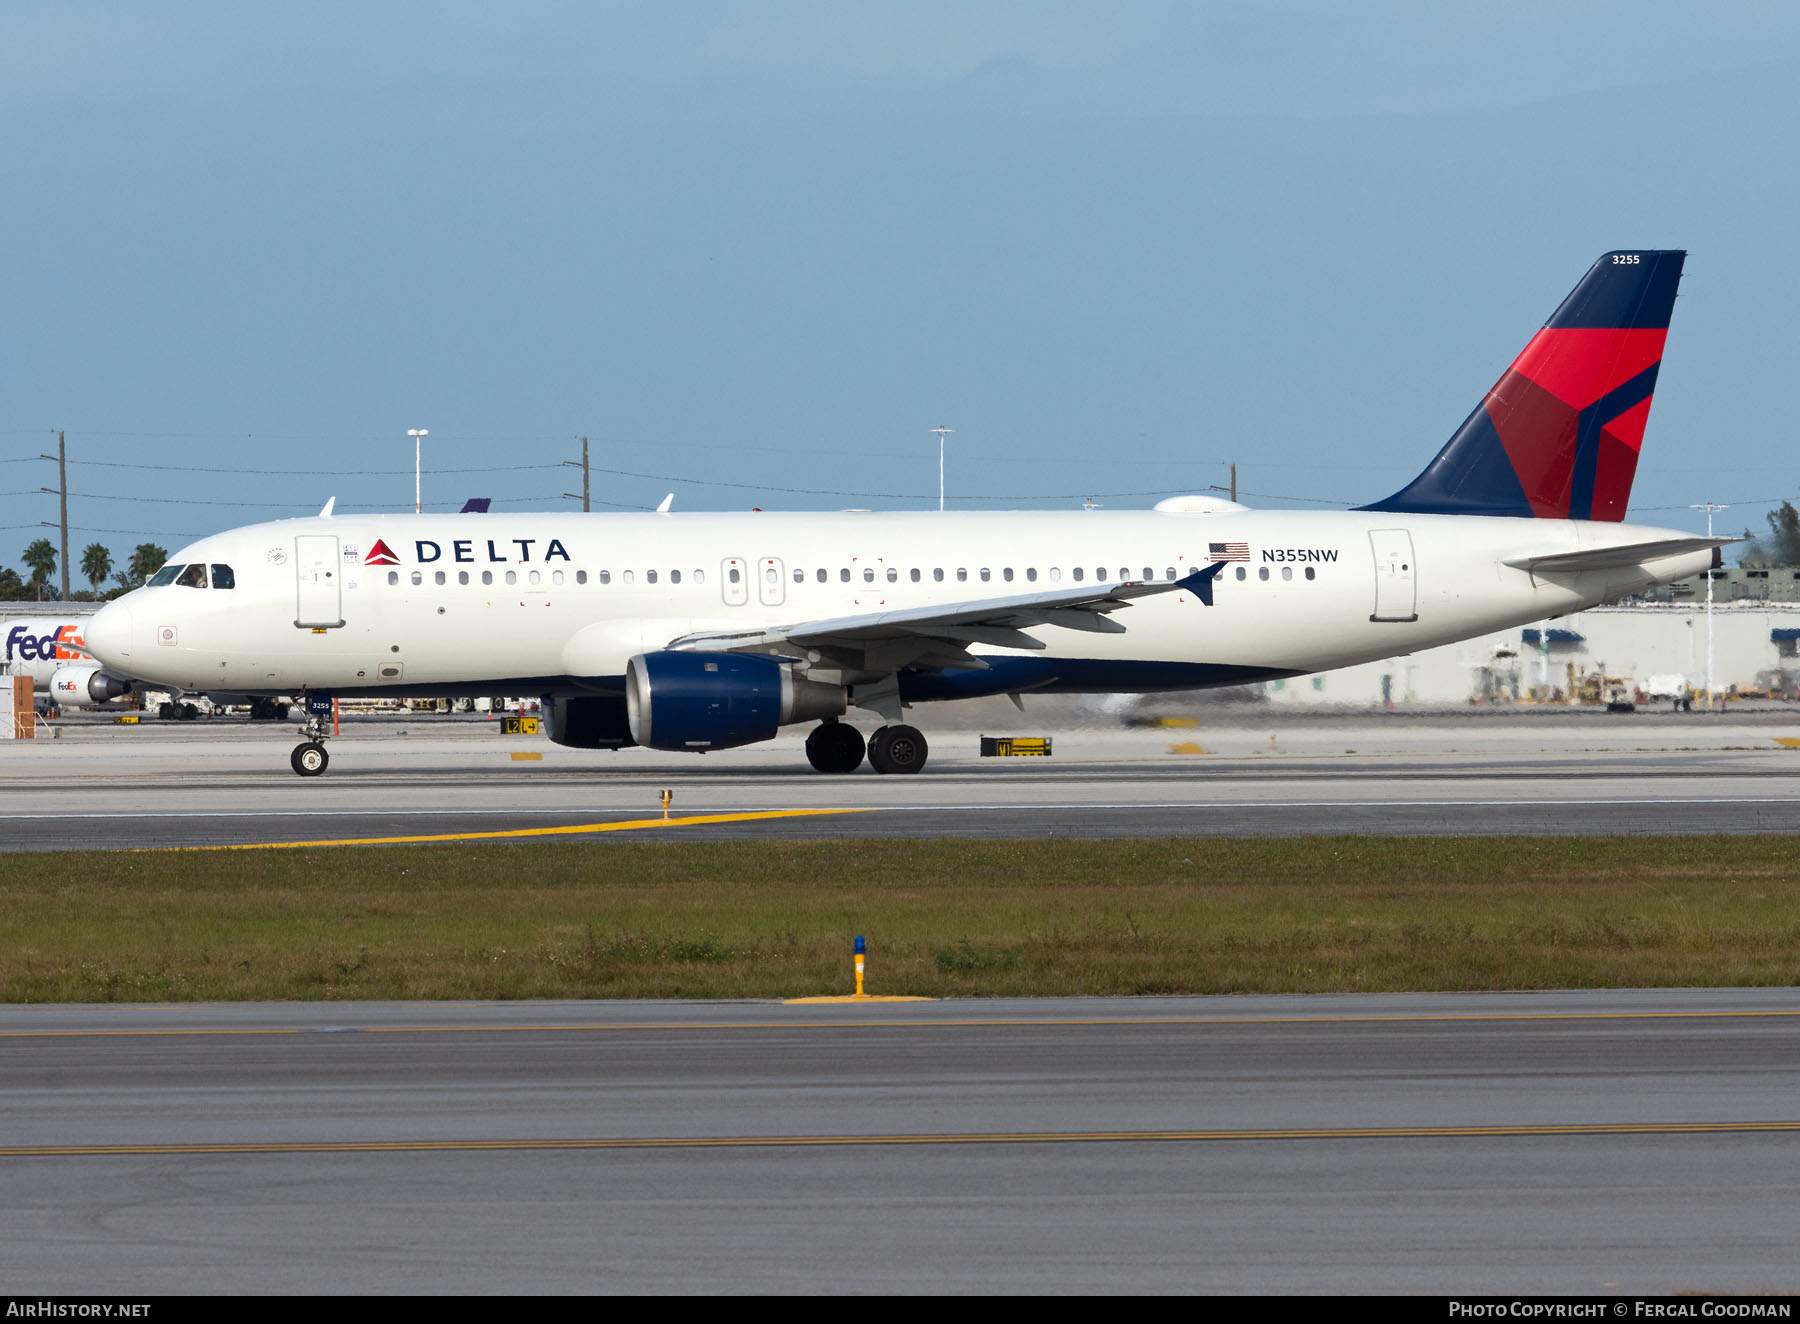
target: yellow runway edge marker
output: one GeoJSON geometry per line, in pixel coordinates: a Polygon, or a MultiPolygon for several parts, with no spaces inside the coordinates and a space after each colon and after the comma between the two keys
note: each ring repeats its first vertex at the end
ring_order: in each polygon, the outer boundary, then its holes
{"type": "Polygon", "coordinates": [[[864,935],[857,935],[854,944],[855,978],[855,993],[851,995],[821,996],[784,999],[784,1005],[874,1002],[906,1002],[936,1000],[927,997],[902,995],[876,996],[865,994],[864,989],[866,943],[864,935]]]}

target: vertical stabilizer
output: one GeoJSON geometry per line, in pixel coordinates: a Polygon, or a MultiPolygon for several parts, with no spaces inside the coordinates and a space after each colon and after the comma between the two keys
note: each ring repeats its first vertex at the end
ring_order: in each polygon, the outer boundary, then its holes
{"type": "Polygon", "coordinates": [[[1364,509],[1392,512],[1470,514],[1619,521],[1624,518],[1686,252],[1682,250],[1622,250],[1602,255],[1426,469],[1399,493],[1364,509]]]}

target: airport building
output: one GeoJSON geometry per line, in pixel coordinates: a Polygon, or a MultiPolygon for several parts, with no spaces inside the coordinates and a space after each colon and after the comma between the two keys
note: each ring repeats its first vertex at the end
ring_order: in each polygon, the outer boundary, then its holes
{"type": "MultiPolygon", "coordinates": [[[[1702,579],[1696,595],[1598,608],[1409,655],[1264,685],[1263,696],[1273,703],[1372,706],[1415,704],[1603,703],[1624,698],[1641,702],[1674,701],[1681,685],[1697,694],[1705,688],[1708,663],[1708,616],[1702,579]]],[[[1739,697],[1794,697],[1800,693],[1800,594],[1795,594],[1791,571],[1752,572],[1719,570],[1711,618],[1713,672],[1718,692],[1739,697]],[[1769,597],[1751,596],[1767,587],[1769,597]]]]}

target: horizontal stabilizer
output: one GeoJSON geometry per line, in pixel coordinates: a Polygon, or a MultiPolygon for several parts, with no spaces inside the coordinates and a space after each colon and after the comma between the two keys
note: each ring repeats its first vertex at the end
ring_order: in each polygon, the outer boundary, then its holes
{"type": "Polygon", "coordinates": [[[1714,568],[1719,565],[1718,549],[1742,540],[1735,538],[1694,537],[1628,544],[1535,556],[1528,555],[1504,559],[1504,564],[1536,573],[1572,572],[1635,565],[1668,557],[1711,549],[1715,551],[1714,568]]]}

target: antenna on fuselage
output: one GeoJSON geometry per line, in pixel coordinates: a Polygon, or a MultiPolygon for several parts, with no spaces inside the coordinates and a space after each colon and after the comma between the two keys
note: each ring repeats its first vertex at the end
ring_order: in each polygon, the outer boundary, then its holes
{"type": "Polygon", "coordinates": [[[325,504],[319,514],[319,518],[329,518],[333,516],[333,511],[335,503],[335,496],[332,496],[325,504]]]}

